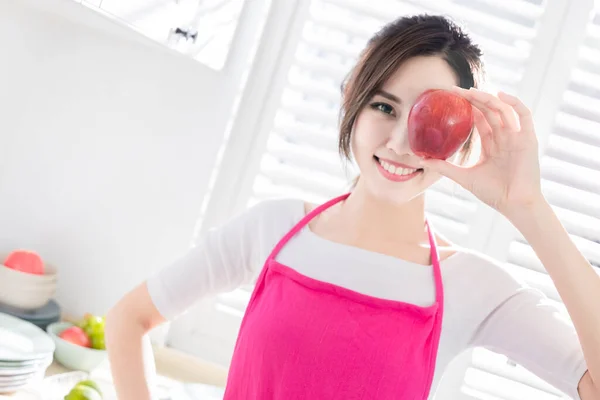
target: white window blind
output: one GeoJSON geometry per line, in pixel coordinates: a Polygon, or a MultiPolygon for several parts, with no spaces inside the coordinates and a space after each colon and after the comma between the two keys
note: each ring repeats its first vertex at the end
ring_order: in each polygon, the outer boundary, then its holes
{"type": "MultiPolygon", "coordinates": [[[[585,42],[579,47],[579,57],[555,120],[554,127],[541,162],[544,192],[565,226],[584,255],[595,267],[600,269],[600,158],[600,72],[600,16],[596,12],[592,21],[589,25],[585,42]]],[[[559,301],[558,295],[543,267],[527,243],[519,236],[510,245],[508,260],[508,266],[532,285],[541,288],[550,298],[559,301]]]]}
{"type": "MultiPolygon", "coordinates": [[[[543,190],[546,197],[579,248],[600,274],[600,163],[597,157],[600,152],[600,57],[600,14],[597,8],[587,27],[585,39],[578,49],[578,55],[575,67],[571,71],[569,82],[553,122],[553,128],[547,141],[545,152],[541,160],[543,190]]],[[[553,399],[562,398],[561,393],[521,367],[517,366],[505,357],[483,350],[474,351],[473,366],[467,370],[463,391],[478,399],[498,398],[503,399],[553,399]]],[[[507,253],[506,268],[531,286],[542,290],[554,305],[563,311],[567,318],[566,310],[553,283],[534,252],[519,233],[510,244],[507,253]]]]}
{"type": "MultiPolygon", "coordinates": [[[[290,64],[282,75],[281,94],[272,105],[274,109],[269,120],[259,125],[266,132],[255,132],[264,141],[248,149],[257,167],[246,160],[240,180],[252,182],[248,188],[230,192],[247,205],[278,196],[297,197],[318,203],[337,195],[347,189],[356,172],[352,165],[346,171],[340,163],[337,148],[337,121],[340,97],[340,84],[369,37],[384,24],[399,16],[426,12],[450,15],[464,24],[483,48],[490,86],[519,96],[530,104],[547,95],[546,65],[559,60],[553,49],[554,43],[564,33],[561,24],[568,1],[553,2],[553,8],[544,0],[514,0],[502,2],[487,0],[379,0],[376,6],[360,0],[310,0],[310,11],[306,17],[290,64]]],[[[600,74],[600,28],[597,16],[590,25],[575,68],[567,72],[571,78],[556,115],[536,114],[536,124],[554,126],[542,161],[545,192],[586,255],[596,265],[600,265],[600,201],[600,166],[592,154],[600,148],[600,74]]],[[[538,399],[558,399],[561,393],[506,357],[478,348],[465,368],[464,381],[452,392],[439,392],[437,398],[463,398],[487,400],[538,399]]],[[[458,186],[445,179],[434,186],[428,195],[427,213],[434,226],[451,240],[470,247],[483,241],[479,238],[494,226],[489,220],[489,210],[458,186]]],[[[199,340],[190,342],[198,349],[195,353],[225,365],[229,362],[238,328],[252,288],[251,286],[218,296],[209,313],[196,317],[193,333],[199,340]]],[[[508,248],[490,252],[506,261],[506,267],[530,284],[542,290],[554,301],[559,301],[555,288],[527,244],[520,237],[511,237],[508,248]]],[[[580,7],[588,7],[590,2],[581,2],[580,7]]],[[[484,246],[474,246],[480,250],[491,250],[484,246]]],[[[230,174],[241,174],[238,169],[230,174]]]]}
{"type": "MultiPolygon", "coordinates": [[[[340,86],[343,79],[353,65],[369,37],[395,16],[423,13],[440,13],[449,15],[465,25],[484,50],[489,86],[512,93],[518,93],[523,76],[528,66],[532,43],[536,36],[538,23],[544,12],[544,2],[535,3],[519,0],[511,4],[477,0],[437,1],[388,0],[378,8],[359,0],[312,0],[309,17],[306,21],[268,138],[254,182],[248,205],[273,197],[296,197],[319,203],[342,193],[356,173],[355,166],[341,164],[337,148],[337,120],[340,104],[340,86]]],[[[466,245],[476,240],[469,232],[479,219],[478,209],[482,207],[471,194],[447,179],[443,179],[429,191],[427,206],[428,217],[440,232],[456,243],[466,245]]],[[[222,297],[221,307],[237,307],[244,304],[252,288],[248,287],[222,297]]]]}
{"type": "MultiPolygon", "coordinates": [[[[538,22],[544,10],[544,6],[518,0],[519,10],[512,4],[481,1],[384,1],[381,7],[373,7],[369,2],[349,0],[312,1],[310,16],[305,25],[288,78],[253,188],[250,204],[275,196],[297,196],[318,203],[334,196],[347,188],[354,169],[350,169],[350,175],[342,168],[337,151],[337,119],[340,102],[340,83],[357,59],[358,54],[372,34],[395,16],[427,12],[448,14],[465,23],[484,49],[489,79],[493,86],[512,93],[517,92],[527,64],[538,22]]],[[[459,244],[469,244],[469,228],[478,205],[468,193],[446,179],[435,186],[428,197],[427,209],[430,219],[440,232],[459,244]]]]}

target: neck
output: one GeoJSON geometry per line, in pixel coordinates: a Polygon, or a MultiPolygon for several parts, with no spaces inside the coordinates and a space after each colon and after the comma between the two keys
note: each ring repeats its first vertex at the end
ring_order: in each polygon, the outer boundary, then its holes
{"type": "Polygon", "coordinates": [[[360,181],[342,206],[340,212],[343,219],[353,231],[355,235],[372,239],[381,238],[394,238],[398,241],[414,244],[421,243],[427,240],[427,233],[425,225],[425,207],[424,194],[400,204],[375,197],[369,193],[360,181]]]}

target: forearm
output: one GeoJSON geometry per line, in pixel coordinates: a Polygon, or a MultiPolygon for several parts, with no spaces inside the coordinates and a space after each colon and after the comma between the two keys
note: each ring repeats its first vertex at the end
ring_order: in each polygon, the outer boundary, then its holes
{"type": "Polygon", "coordinates": [[[544,199],[540,199],[535,205],[528,209],[521,210],[519,214],[508,217],[532,247],[552,279],[564,303],[576,329],[588,367],[589,373],[597,388],[600,381],[600,313],[598,309],[600,302],[600,278],[588,261],[577,248],[551,207],[544,199]]]}
{"type": "Polygon", "coordinates": [[[119,400],[148,400],[152,398],[146,369],[144,361],[144,337],[146,329],[141,325],[126,317],[124,312],[116,310],[107,316],[106,327],[106,333],[107,348],[113,379],[119,400]]]}

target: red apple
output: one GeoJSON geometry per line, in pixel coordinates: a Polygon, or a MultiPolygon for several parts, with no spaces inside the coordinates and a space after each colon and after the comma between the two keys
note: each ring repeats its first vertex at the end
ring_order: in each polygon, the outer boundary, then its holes
{"type": "Polygon", "coordinates": [[[83,329],[77,326],[73,326],[66,329],[59,334],[59,337],[73,344],[85,347],[91,347],[91,342],[88,336],[83,329]]]}
{"type": "Polygon", "coordinates": [[[424,92],[419,96],[410,110],[407,123],[409,144],[414,154],[425,158],[446,159],[453,155],[468,139],[473,127],[473,119],[472,106],[469,101],[449,91],[438,89],[431,89],[424,92]]]}
{"type": "Polygon", "coordinates": [[[19,271],[32,274],[43,275],[44,273],[44,264],[40,256],[33,251],[21,250],[17,250],[12,252],[11,252],[4,262],[4,265],[9,268],[19,271]]]}

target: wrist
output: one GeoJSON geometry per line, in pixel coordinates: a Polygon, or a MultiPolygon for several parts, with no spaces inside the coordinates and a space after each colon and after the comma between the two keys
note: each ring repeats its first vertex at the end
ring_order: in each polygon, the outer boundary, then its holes
{"type": "Polygon", "coordinates": [[[548,217],[554,215],[553,209],[541,192],[540,194],[530,201],[526,203],[512,206],[508,208],[503,214],[513,225],[523,233],[523,229],[542,226],[546,220],[548,222],[548,217]]]}

